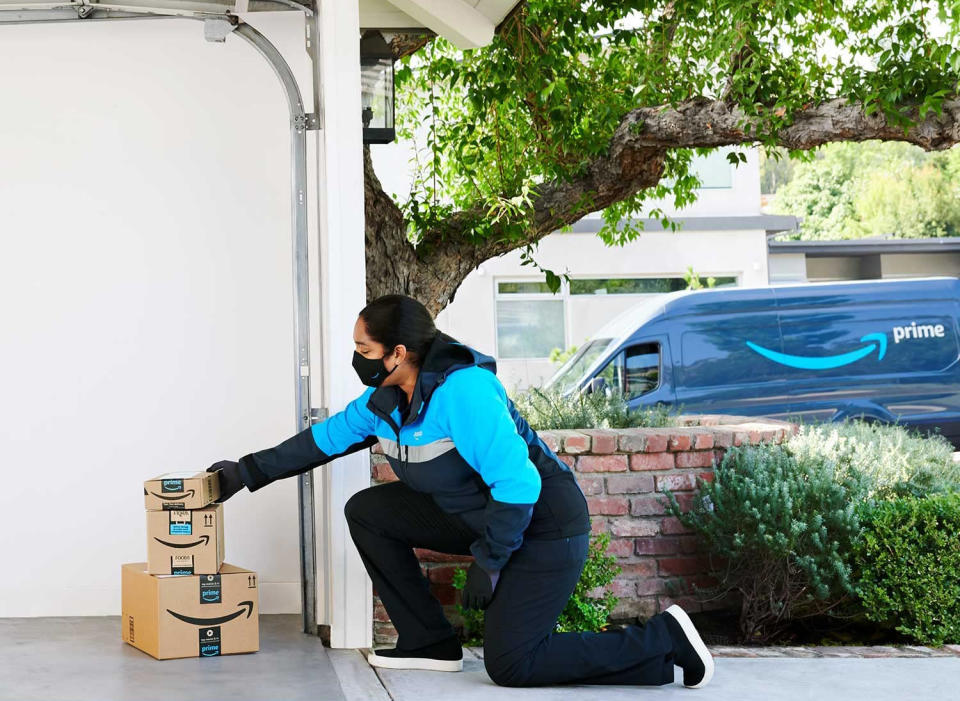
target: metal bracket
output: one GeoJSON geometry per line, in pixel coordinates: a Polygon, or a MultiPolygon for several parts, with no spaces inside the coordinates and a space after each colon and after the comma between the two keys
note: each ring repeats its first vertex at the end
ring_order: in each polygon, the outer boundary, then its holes
{"type": "Polygon", "coordinates": [[[329,417],[329,412],[327,408],[318,408],[314,407],[316,408],[311,408],[310,413],[311,423],[319,423],[325,420],[329,417]]]}
{"type": "Polygon", "coordinates": [[[315,113],[310,113],[308,114],[296,115],[293,119],[294,127],[299,130],[314,131],[320,131],[320,121],[319,116],[315,113]]]}
{"type": "Polygon", "coordinates": [[[204,37],[206,41],[214,43],[225,43],[226,37],[236,29],[236,21],[219,18],[208,18],[203,21],[204,29],[204,37]]]}

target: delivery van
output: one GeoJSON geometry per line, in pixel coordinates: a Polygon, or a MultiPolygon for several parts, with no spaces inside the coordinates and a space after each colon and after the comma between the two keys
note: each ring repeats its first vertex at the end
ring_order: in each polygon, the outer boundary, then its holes
{"type": "Polygon", "coordinates": [[[673,407],[684,413],[716,413],[767,417],[811,423],[851,418],[904,425],[929,433],[941,433],[960,450],[960,277],[928,277],[924,278],[857,281],[679,291],[650,298],[606,324],[563,365],[545,386],[567,394],[588,391],[622,391],[632,409],[657,405],[673,407]]]}

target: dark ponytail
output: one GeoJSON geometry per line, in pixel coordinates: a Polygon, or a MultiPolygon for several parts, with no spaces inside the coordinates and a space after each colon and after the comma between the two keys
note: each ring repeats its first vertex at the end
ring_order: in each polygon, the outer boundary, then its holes
{"type": "Polygon", "coordinates": [[[411,361],[415,366],[420,367],[428,349],[438,333],[432,317],[424,305],[415,299],[404,295],[392,294],[379,297],[368,304],[359,314],[365,323],[368,335],[375,341],[385,346],[388,352],[398,345],[404,345],[411,355],[411,361]]]}

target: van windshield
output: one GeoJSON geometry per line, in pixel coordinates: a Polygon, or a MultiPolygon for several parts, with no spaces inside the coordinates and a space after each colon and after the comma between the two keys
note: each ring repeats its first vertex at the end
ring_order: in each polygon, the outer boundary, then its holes
{"type": "Polygon", "coordinates": [[[544,388],[558,391],[564,393],[575,388],[584,377],[587,371],[609,347],[614,339],[608,338],[592,340],[577,351],[575,355],[566,362],[546,384],[544,388]]]}

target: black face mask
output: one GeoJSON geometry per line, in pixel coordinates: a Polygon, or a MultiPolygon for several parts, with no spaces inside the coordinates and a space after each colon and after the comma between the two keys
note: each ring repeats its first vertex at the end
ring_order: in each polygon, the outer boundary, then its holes
{"type": "Polygon", "coordinates": [[[379,358],[366,358],[358,352],[354,351],[352,365],[362,383],[367,386],[376,387],[380,386],[385,379],[399,366],[399,364],[389,371],[386,371],[383,362],[386,355],[379,358]]]}

